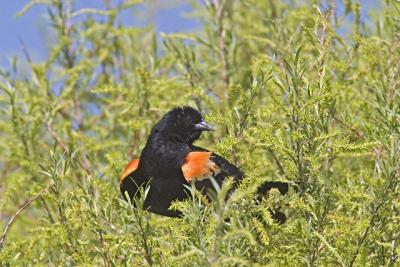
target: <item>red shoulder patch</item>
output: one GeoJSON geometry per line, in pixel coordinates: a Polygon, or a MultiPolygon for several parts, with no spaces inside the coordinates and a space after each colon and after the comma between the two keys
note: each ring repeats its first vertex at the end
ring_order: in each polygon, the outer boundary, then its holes
{"type": "Polygon", "coordinates": [[[139,159],[134,159],[130,161],[125,168],[122,175],[121,174],[120,182],[122,182],[127,176],[138,168],[139,163],[139,159]]]}
{"type": "Polygon", "coordinates": [[[194,152],[190,152],[186,157],[184,162],[182,166],[182,171],[186,181],[190,182],[193,180],[202,180],[217,175],[220,171],[220,167],[216,163],[212,161],[211,156],[211,152],[196,151],[194,152]]]}

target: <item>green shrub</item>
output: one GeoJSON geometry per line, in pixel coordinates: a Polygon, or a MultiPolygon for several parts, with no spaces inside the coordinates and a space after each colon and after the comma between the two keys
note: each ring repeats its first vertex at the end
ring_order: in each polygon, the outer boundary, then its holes
{"type": "Polygon", "coordinates": [[[103,10],[84,9],[75,10],[72,0],[31,1],[18,15],[22,16],[34,5],[45,5],[56,43],[50,46],[46,61],[25,63],[16,57],[12,68],[0,71],[0,172],[0,216],[5,234],[1,242],[0,261],[1,266],[95,265],[118,266],[160,265],[165,266],[331,266],[397,266],[399,250],[400,116],[400,1],[394,0],[382,1],[380,10],[369,19],[362,19],[360,1],[346,0],[344,14],[338,14],[334,1],[271,1],[254,0],[232,1],[190,1],[193,9],[191,16],[202,22],[202,28],[190,32],[158,35],[153,26],[134,27],[121,24],[121,13],[143,10],[141,1],[121,1],[119,5],[106,0],[103,10]],[[243,169],[247,177],[238,191],[224,204],[228,184],[221,188],[213,203],[208,203],[194,191],[191,201],[173,204],[185,213],[184,219],[170,219],[134,209],[120,197],[119,177],[125,164],[133,157],[139,155],[152,126],[164,112],[178,105],[190,105],[200,110],[219,130],[201,137],[197,144],[219,153],[243,169]],[[297,193],[293,189],[284,198],[275,191],[258,206],[252,199],[255,186],[265,180],[279,180],[300,185],[297,193]],[[267,210],[279,208],[289,217],[285,225],[274,224],[267,210]],[[30,204],[22,209],[8,229],[6,224],[24,203],[30,204]]]}

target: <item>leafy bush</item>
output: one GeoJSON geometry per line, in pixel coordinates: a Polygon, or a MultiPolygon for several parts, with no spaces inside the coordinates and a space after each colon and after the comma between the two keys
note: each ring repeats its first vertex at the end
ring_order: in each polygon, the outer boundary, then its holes
{"type": "Polygon", "coordinates": [[[21,16],[36,4],[45,5],[57,43],[51,46],[46,60],[24,64],[16,57],[12,68],[2,70],[0,79],[1,215],[5,233],[1,242],[0,262],[2,266],[51,265],[201,266],[296,265],[383,266],[398,265],[400,223],[399,219],[400,145],[400,45],[399,0],[381,1],[382,8],[370,19],[362,20],[360,1],[344,0],[345,11],[340,15],[333,1],[280,1],[276,0],[210,1],[190,1],[193,11],[191,15],[203,23],[200,30],[187,33],[158,34],[152,26],[135,27],[122,25],[122,12],[144,10],[141,1],[121,1],[117,5],[107,0],[103,10],[86,9],[76,10],[72,0],[33,1],[21,10],[21,16]],[[124,166],[133,156],[138,156],[152,126],[164,112],[178,105],[190,105],[200,110],[218,127],[218,132],[203,135],[198,144],[219,153],[241,167],[247,175],[246,181],[227,203],[223,201],[229,186],[221,188],[213,203],[207,203],[194,191],[191,201],[173,204],[185,213],[184,219],[165,218],[132,208],[122,200],[119,190],[119,177],[124,166]],[[265,180],[282,180],[299,187],[283,197],[274,192],[258,206],[252,199],[255,186],[265,180]],[[285,225],[274,224],[267,209],[279,208],[289,217],[285,225]],[[6,224],[24,203],[13,224],[6,224]]]}

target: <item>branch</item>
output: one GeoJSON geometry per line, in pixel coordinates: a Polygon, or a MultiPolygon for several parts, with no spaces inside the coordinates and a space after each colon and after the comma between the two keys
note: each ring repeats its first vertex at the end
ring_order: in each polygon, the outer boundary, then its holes
{"type": "MultiPolygon", "coordinates": [[[[73,104],[74,106],[75,113],[73,117],[75,121],[77,124],[77,131],[83,131],[83,116],[80,101],[78,97],[74,96],[73,104]]],[[[81,143],[82,156],[82,160],[79,162],[81,166],[86,172],[89,175],[93,174],[92,173],[92,169],[91,164],[89,160],[89,154],[86,148],[84,143],[81,143]]]]}
{"type": "Polygon", "coordinates": [[[387,196],[389,192],[393,187],[394,179],[387,183],[388,184],[382,195],[383,196],[380,202],[377,206],[374,207],[373,213],[370,219],[367,227],[360,238],[357,242],[357,247],[355,252],[350,261],[348,266],[351,267],[353,266],[360,252],[362,246],[364,242],[367,238],[371,230],[375,225],[375,220],[378,216],[381,209],[389,200],[387,196]]]}
{"type": "Polygon", "coordinates": [[[334,117],[335,122],[336,121],[347,129],[353,132],[359,139],[363,139],[364,138],[364,134],[359,131],[356,129],[348,125],[344,122],[338,118],[336,117],[334,117]]]}
{"type": "Polygon", "coordinates": [[[28,207],[33,201],[42,196],[42,194],[46,191],[47,191],[50,186],[49,184],[46,188],[42,189],[39,193],[29,200],[19,209],[17,211],[8,222],[6,225],[6,226],[0,241],[0,251],[2,250],[4,243],[6,241],[8,230],[9,232],[10,228],[15,221],[16,219],[22,211],[28,207]]]}
{"type": "Polygon", "coordinates": [[[19,38],[19,41],[23,52],[25,56],[28,63],[32,63],[31,57],[23,40],[21,39],[23,38],[19,38]]]}
{"type": "Polygon", "coordinates": [[[279,173],[281,176],[285,175],[285,171],[281,163],[275,153],[271,148],[268,148],[268,152],[269,152],[276,163],[278,167],[279,171],[279,173]]]}
{"type": "Polygon", "coordinates": [[[227,98],[230,81],[229,76],[229,66],[226,55],[225,40],[226,33],[223,22],[224,16],[224,4],[219,1],[221,0],[214,0],[214,4],[216,11],[216,16],[218,29],[219,45],[219,56],[222,63],[222,74],[221,72],[223,83],[224,81],[224,90],[223,95],[226,100],[227,98]]]}
{"type": "Polygon", "coordinates": [[[65,152],[69,152],[69,150],[67,146],[63,140],[61,138],[54,130],[52,124],[52,120],[49,115],[48,117],[47,128],[49,132],[51,135],[62,148],[65,152]]]}

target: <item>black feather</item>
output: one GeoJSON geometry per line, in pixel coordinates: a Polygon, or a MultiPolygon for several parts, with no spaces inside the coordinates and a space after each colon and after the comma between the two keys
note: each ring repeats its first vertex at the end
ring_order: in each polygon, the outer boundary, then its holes
{"type": "MultiPolygon", "coordinates": [[[[168,210],[173,201],[186,199],[190,194],[186,187],[188,183],[184,177],[181,167],[184,162],[186,157],[190,152],[199,151],[205,152],[208,150],[193,145],[193,142],[201,136],[201,130],[196,129],[196,124],[204,121],[200,113],[196,110],[190,107],[184,107],[174,109],[165,114],[161,119],[152,129],[145,146],[141,154],[137,170],[127,176],[121,183],[121,191],[125,198],[125,191],[127,191],[131,199],[139,192],[139,188],[147,184],[150,186],[148,194],[144,203],[144,207],[150,211],[161,215],[173,217],[178,217],[182,214],[176,211],[168,210]]],[[[228,177],[234,177],[234,185],[232,191],[237,187],[244,178],[244,173],[228,161],[217,154],[213,153],[211,157],[212,161],[217,164],[221,171],[214,179],[221,185],[228,177]]],[[[287,192],[287,184],[274,182],[266,182],[260,188],[257,193],[264,194],[272,188],[277,187],[283,195],[287,192]]],[[[201,181],[195,181],[195,187],[205,193],[214,188],[209,178],[201,181]]]]}

